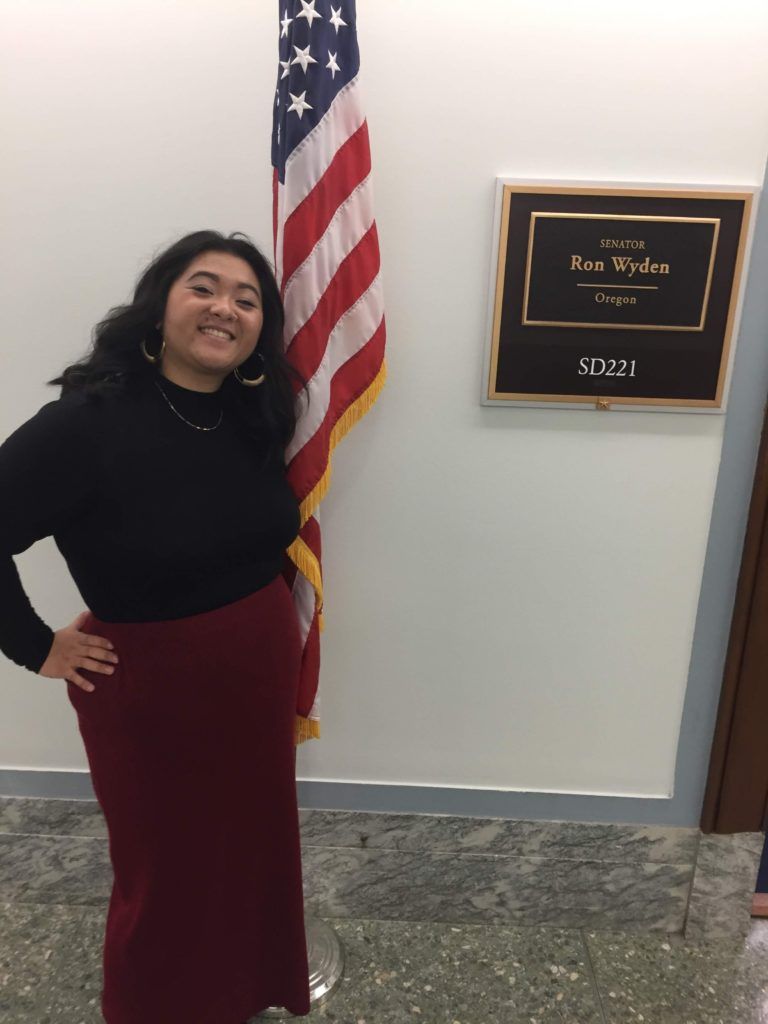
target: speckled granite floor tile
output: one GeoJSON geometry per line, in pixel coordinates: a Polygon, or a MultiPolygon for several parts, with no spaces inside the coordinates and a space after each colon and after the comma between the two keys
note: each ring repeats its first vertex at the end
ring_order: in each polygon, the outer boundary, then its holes
{"type": "MultiPolygon", "coordinates": [[[[768,1020],[768,922],[755,922],[747,941],[691,943],[675,938],[552,929],[337,919],[329,921],[345,946],[345,977],[329,1001],[301,1020],[339,1024],[629,1024],[765,1024],[768,1020]]],[[[100,1012],[101,958],[105,912],[103,907],[15,904],[0,904],[0,1020],[5,1024],[103,1024],[100,1012]]]]}
{"type": "Polygon", "coordinates": [[[766,1024],[768,1020],[768,921],[754,920],[747,939],[692,942],[676,937],[667,938],[604,932],[586,932],[585,937],[601,994],[606,1024],[766,1024]]]}
{"type": "Polygon", "coordinates": [[[104,914],[91,908],[52,905],[0,904],[0,1021],[8,1024],[104,1024],[100,1009],[102,977],[101,954],[103,938],[104,914]]]}
{"type": "MultiPolygon", "coordinates": [[[[581,934],[553,929],[500,928],[489,926],[336,920],[331,923],[345,947],[345,977],[328,1002],[301,1020],[346,1024],[400,1024],[407,1021],[428,1024],[603,1024],[581,934]]],[[[103,1024],[100,1012],[101,956],[105,915],[104,908],[21,905],[0,906],[0,1021],[7,1024],[103,1024]]]]}
{"type": "Polygon", "coordinates": [[[383,921],[335,920],[330,922],[346,949],[345,977],[326,1005],[316,1008],[306,1020],[354,1024],[516,1024],[602,1024],[602,1016],[580,933],[556,929],[434,924],[383,921]]]}

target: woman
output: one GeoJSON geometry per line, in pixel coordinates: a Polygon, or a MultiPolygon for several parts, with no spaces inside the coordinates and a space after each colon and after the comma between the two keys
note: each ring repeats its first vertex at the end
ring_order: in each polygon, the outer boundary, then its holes
{"type": "Polygon", "coordinates": [[[290,593],[281,573],[285,551],[300,529],[297,502],[285,478],[284,451],[295,427],[293,372],[282,353],[283,310],[269,263],[245,237],[202,230],[182,238],[147,266],[130,305],[115,308],[96,329],[92,353],[48,383],[62,385],[61,397],[46,404],[0,446],[0,649],[15,662],[45,677],[65,679],[88,757],[94,789],[106,818],[114,877],[104,938],[102,1011],[107,1024],[236,1024],[272,1005],[300,1015],[310,1012],[295,774],[294,722],[301,644],[290,593]],[[38,617],[22,588],[12,556],[52,534],[89,610],[56,632],[38,617]]]}

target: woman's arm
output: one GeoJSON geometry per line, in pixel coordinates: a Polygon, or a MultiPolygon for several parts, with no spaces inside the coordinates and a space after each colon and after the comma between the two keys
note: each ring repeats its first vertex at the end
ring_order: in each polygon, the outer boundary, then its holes
{"type": "Polygon", "coordinates": [[[0,447],[0,649],[9,659],[37,673],[51,650],[54,632],[37,614],[23,588],[13,556],[26,550],[39,539],[52,535],[94,497],[97,484],[95,421],[94,410],[86,395],[73,393],[48,403],[13,432],[0,447]]]}

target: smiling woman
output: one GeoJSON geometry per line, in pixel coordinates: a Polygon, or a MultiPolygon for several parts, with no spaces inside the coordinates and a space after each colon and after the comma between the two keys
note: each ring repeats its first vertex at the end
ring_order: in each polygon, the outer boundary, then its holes
{"type": "Polygon", "coordinates": [[[264,320],[261,288],[254,270],[243,259],[226,252],[207,252],[196,257],[170,289],[162,323],[158,325],[165,342],[163,365],[164,376],[184,386],[206,390],[217,390],[226,375],[250,357],[257,347],[264,320]]]}
{"type": "Polygon", "coordinates": [[[102,1010],[107,1024],[236,1024],[270,1006],[284,1006],[297,1015],[310,1012],[295,771],[295,720],[302,643],[291,595],[282,574],[285,550],[299,530],[299,506],[285,478],[284,450],[294,426],[292,377],[282,354],[282,306],[268,263],[250,242],[201,231],[177,242],[143,273],[130,306],[117,308],[97,329],[93,353],[50,383],[62,384],[62,397],[47,403],[0,446],[0,648],[10,659],[45,677],[65,680],[87,755],[94,789],[106,819],[114,878],[104,939],[102,1010]],[[12,557],[48,534],[54,536],[88,609],[56,632],[37,615],[26,596],[12,557]]]}
{"type": "Polygon", "coordinates": [[[283,307],[270,264],[246,236],[236,232],[228,237],[214,231],[198,231],[183,237],[159,255],[141,274],[131,303],[113,308],[95,328],[92,351],[48,383],[62,386],[63,395],[74,389],[90,395],[136,392],[156,375],[150,368],[156,358],[163,377],[194,390],[212,392],[220,389],[222,402],[247,433],[260,443],[268,441],[275,455],[281,455],[296,429],[295,391],[307,383],[285,357],[283,350],[283,307]],[[234,335],[235,346],[218,346],[196,329],[204,326],[221,328],[234,335]],[[260,381],[259,386],[242,386],[245,380],[260,381]]]}

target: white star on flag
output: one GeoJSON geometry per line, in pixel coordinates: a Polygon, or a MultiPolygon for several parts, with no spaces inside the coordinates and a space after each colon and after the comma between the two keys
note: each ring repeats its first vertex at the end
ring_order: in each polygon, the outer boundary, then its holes
{"type": "Polygon", "coordinates": [[[297,18],[306,18],[311,29],[314,18],[322,18],[322,15],[315,11],[315,4],[316,0],[301,0],[303,10],[297,16],[297,18]]]}
{"type": "Polygon", "coordinates": [[[305,102],[306,90],[300,96],[296,96],[293,94],[289,94],[293,102],[288,108],[288,111],[295,111],[300,119],[302,118],[304,110],[309,109],[313,109],[309,104],[305,102]]]}
{"type": "Polygon", "coordinates": [[[292,22],[293,18],[288,18],[287,13],[287,7],[284,12],[284,16],[281,22],[282,29],[280,38],[287,37],[289,24],[292,22]]]}
{"type": "Polygon", "coordinates": [[[347,23],[341,19],[341,6],[336,10],[331,5],[331,15],[330,22],[334,27],[338,35],[339,26],[347,26],[347,23]]]}
{"type": "Polygon", "coordinates": [[[335,72],[341,70],[339,66],[336,62],[337,53],[332,54],[328,51],[329,58],[330,58],[326,68],[330,69],[332,73],[332,78],[335,79],[335,72]]]}
{"type": "Polygon", "coordinates": [[[283,72],[281,76],[281,80],[289,76],[290,72],[289,70],[291,62],[290,60],[286,61],[278,61],[283,69],[283,72]]]}
{"type": "Polygon", "coordinates": [[[310,63],[316,63],[316,61],[309,53],[310,46],[309,45],[302,51],[298,46],[294,45],[294,49],[296,53],[295,59],[289,63],[294,64],[300,64],[305,74],[310,63]]]}

